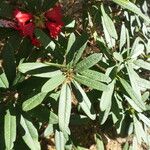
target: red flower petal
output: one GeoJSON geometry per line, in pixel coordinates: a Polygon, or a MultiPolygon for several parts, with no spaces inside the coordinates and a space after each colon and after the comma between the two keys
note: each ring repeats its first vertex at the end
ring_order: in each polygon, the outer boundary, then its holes
{"type": "Polygon", "coordinates": [[[41,46],[41,42],[36,38],[32,38],[31,40],[32,44],[33,45],[37,47],[40,47],[41,46]]]}
{"type": "Polygon", "coordinates": [[[62,25],[60,24],[55,23],[51,22],[48,22],[46,25],[50,32],[50,36],[53,38],[57,38],[61,31],[62,27],[62,25]]]}
{"type": "Polygon", "coordinates": [[[50,19],[50,21],[59,22],[63,22],[61,21],[63,16],[62,17],[61,7],[59,4],[57,7],[56,5],[53,9],[46,12],[45,15],[46,18],[50,19]]]}
{"type": "Polygon", "coordinates": [[[24,36],[29,36],[31,39],[33,37],[34,29],[35,27],[33,23],[31,22],[25,25],[21,25],[18,27],[18,31],[19,30],[21,35],[24,36]]]}
{"type": "Polygon", "coordinates": [[[31,13],[23,13],[19,10],[18,9],[14,11],[14,16],[17,20],[19,24],[23,24],[23,25],[28,21],[30,21],[33,17],[31,13]]]}

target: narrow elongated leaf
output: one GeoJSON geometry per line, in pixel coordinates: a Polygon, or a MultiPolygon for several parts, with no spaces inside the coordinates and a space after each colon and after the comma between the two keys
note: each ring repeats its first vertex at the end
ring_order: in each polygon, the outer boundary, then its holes
{"type": "Polygon", "coordinates": [[[116,60],[122,62],[124,61],[122,55],[120,53],[116,52],[114,52],[113,55],[116,60]]]}
{"type": "Polygon", "coordinates": [[[74,65],[79,61],[87,45],[88,36],[85,34],[83,34],[82,37],[81,41],[82,39],[82,44],[80,48],[78,49],[77,53],[73,62],[74,65]]]}
{"type": "Polygon", "coordinates": [[[51,111],[50,113],[49,120],[49,124],[58,124],[59,120],[58,116],[56,114],[51,111]]]}
{"type": "Polygon", "coordinates": [[[28,111],[34,108],[40,104],[41,104],[45,97],[47,93],[40,93],[30,98],[23,103],[22,107],[23,111],[28,111]]]}
{"type": "Polygon", "coordinates": [[[89,78],[84,76],[78,75],[77,75],[73,78],[76,78],[74,79],[81,83],[91,88],[102,91],[108,90],[108,89],[107,85],[103,84],[104,83],[99,82],[94,79],[89,78]]]}
{"type": "Polygon", "coordinates": [[[5,145],[7,150],[11,150],[14,146],[14,143],[16,139],[16,131],[17,133],[16,128],[16,116],[12,115],[10,111],[11,110],[7,110],[5,117],[4,128],[5,141],[5,145]]]}
{"type": "Polygon", "coordinates": [[[18,66],[18,70],[23,73],[25,73],[31,70],[37,69],[40,68],[49,66],[46,64],[35,62],[37,63],[33,62],[35,63],[23,63],[18,66]]]}
{"type": "Polygon", "coordinates": [[[45,49],[49,49],[54,50],[56,45],[55,44],[46,33],[45,33],[40,29],[36,29],[35,32],[36,37],[40,40],[42,44],[45,48],[45,49]]]}
{"type": "Polygon", "coordinates": [[[114,91],[115,80],[111,82],[108,86],[109,89],[107,91],[103,91],[100,102],[100,107],[101,111],[105,111],[108,107],[108,110],[111,106],[112,102],[111,103],[112,97],[112,95],[114,91]]]}
{"type": "Polygon", "coordinates": [[[48,137],[54,133],[53,131],[54,129],[53,128],[53,124],[48,124],[48,125],[45,130],[43,134],[44,134],[44,137],[48,137]]]}
{"type": "Polygon", "coordinates": [[[142,112],[142,109],[130,98],[125,95],[124,98],[125,96],[125,98],[132,107],[132,109],[133,107],[135,111],[136,110],[138,112],[142,112]]]}
{"type": "Polygon", "coordinates": [[[118,4],[124,8],[129,10],[143,18],[144,20],[150,23],[150,19],[142,13],[140,9],[133,3],[128,0],[111,0],[114,2],[118,4]]]}
{"type": "Polygon", "coordinates": [[[63,75],[58,75],[48,80],[42,87],[41,91],[44,92],[49,92],[53,90],[63,83],[65,79],[65,76],[63,75]]]}
{"type": "Polygon", "coordinates": [[[50,78],[58,75],[62,75],[62,72],[59,70],[54,71],[44,73],[34,74],[31,75],[33,76],[45,78],[50,78]]]}
{"type": "Polygon", "coordinates": [[[9,84],[6,76],[4,72],[3,71],[2,72],[0,68],[0,88],[8,88],[9,86],[9,84]]]}
{"type": "Polygon", "coordinates": [[[101,18],[102,18],[102,22],[103,30],[105,38],[105,42],[106,40],[105,44],[107,44],[107,46],[109,49],[115,47],[116,41],[113,37],[112,38],[108,31],[105,24],[103,15],[101,18]]]}
{"type": "Polygon", "coordinates": [[[68,127],[70,119],[71,111],[71,91],[69,85],[66,84],[68,83],[64,83],[61,89],[59,101],[58,115],[59,121],[59,127],[61,131],[64,131],[67,132],[69,135],[68,131],[68,127]]]}
{"type": "Polygon", "coordinates": [[[134,61],[135,65],[136,65],[144,69],[149,70],[150,70],[150,63],[145,61],[141,59],[136,60],[134,61]]]}
{"type": "Polygon", "coordinates": [[[103,5],[101,5],[101,9],[103,17],[104,23],[108,32],[111,36],[112,37],[116,39],[118,39],[118,36],[116,31],[115,26],[112,20],[111,19],[105,12],[103,5]]]}
{"type": "Polygon", "coordinates": [[[134,126],[135,132],[138,143],[141,144],[141,143],[143,139],[146,144],[147,142],[146,143],[147,139],[146,134],[141,123],[136,117],[135,115],[133,116],[134,126]]]}
{"type": "Polygon", "coordinates": [[[67,64],[71,65],[72,67],[72,65],[77,63],[81,56],[85,48],[87,41],[88,37],[87,34],[83,33],[82,35],[76,38],[76,39],[70,48],[69,52],[67,54],[67,64]]]}
{"type": "Polygon", "coordinates": [[[80,72],[89,68],[93,66],[101,60],[102,54],[98,53],[94,53],[96,54],[93,54],[89,56],[83,60],[78,63],[75,67],[75,71],[78,72],[80,72]]]}
{"type": "Polygon", "coordinates": [[[139,77],[139,78],[136,79],[138,86],[143,88],[150,89],[150,81],[139,77]]]}
{"type": "Polygon", "coordinates": [[[55,136],[56,150],[65,150],[65,138],[62,132],[57,130],[56,129],[55,136]]]}
{"type": "Polygon", "coordinates": [[[120,48],[120,52],[121,50],[126,43],[126,28],[123,22],[121,29],[120,39],[119,50],[120,48]]]}
{"type": "Polygon", "coordinates": [[[111,80],[112,79],[108,76],[104,74],[97,71],[92,70],[88,69],[89,70],[86,70],[82,72],[80,72],[82,75],[95,80],[104,82],[109,83],[111,80]]]}
{"type": "Polygon", "coordinates": [[[141,43],[142,41],[143,40],[139,37],[137,37],[134,42],[130,53],[131,58],[136,58],[143,53],[144,53],[144,48],[145,50],[144,46],[145,45],[141,43]]]}
{"type": "Polygon", "coordinates": [[[83,110],[87,115],[87,116],[93,120],[96,118],[96,114],[95,116],[94,111],[93,113],[91,112],[92,108],[92,105],[89,99],[84,91],[79,84],[75,81],[73,81],[73,83],[76,88],[77,89],[78,89],[81,95],[81,101],[80,99],[79,104],[83,110]]]}
{"type": "Polygon", "coordinates": [[[142,113],[138,113],[139,118],[149,127],[150,127],[150,119],[143,114],[142,113]]]}
{"type": "Polygon", "coordinates": [[[104,147],[104,145],[102,139],[100,135],[96,134],[95,138],[96,142],[96,150],[105,150],[104,147]]]}
{"type": "Polygon", "coordinates": [[[31,150],[41,150],[40,144],[38,140],[38,133],[36,129],[33,125],[32,122],[31,122],[27,120],[22,116],[21,117],[20,124],[21,124],[25,132],[22,138],[23,138],[23,139],[28,146],[31,150]]]}
{"type": "Polygon", "coordinates": [[[128,66],[126,66],[127,70],[130,80],[133,91],[136,93],[140,100],[141,98],[142,100],[141,93],[140,89],[136,80],[138,77],[137,73],[135,72],[132,66],[132,64],[128,63],[128,66]]]}
{"type": "Polygon", "coordinates": [[[146,110],[144,102],[140,99],[139,98],[133,90],[132,88],[124,79],[120,78],[119,79],[120,81],[126,91],[132,99],[134,102],[140,109],[145,110],[146,110]]]}
{"type": "Polygon", "coordinates": [[[67,48],[66,53],[67,54],[70,50],[73,44],[74,43],[76,38],[74,33],[71,33],[69,37],[67,48]]]}

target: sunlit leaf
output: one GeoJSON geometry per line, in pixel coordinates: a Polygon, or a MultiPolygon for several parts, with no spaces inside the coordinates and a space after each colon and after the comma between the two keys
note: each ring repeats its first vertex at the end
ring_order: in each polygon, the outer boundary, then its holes
{"type": "Polygon", "coordinates": [[[38,93],[38,94],[30,98],[23,103],[22,107],[23,111],[28,111],[34,108],[40,104],[41,104],[45,97],[47,93],[38,93]]]}
{"type": "Polygon", "coordinates": [[[31,122],[23,117],[22,115],[21,117],[20,124],[21,124],[23,128],[25,133],[24,134],[22,138],[23,138],[23,139],[30,149],[35,150],[41,150],[41,148],[40,144],[38,140],[38,133],[36,129],[32,123],[33,122],[31,122]]]}
{"type": "Polygon", "coordinates": [[[62,86],[60,94],[59,103],[58,113],[59,123],[59,127],[61,131],[64,131],[68,133],[69,134],[70,134],[68,130],[69,130],[68,127],[70,119],[71,111],[71,91],[69,85],[66,84],[68,83],[64,83],[62,86]]]}

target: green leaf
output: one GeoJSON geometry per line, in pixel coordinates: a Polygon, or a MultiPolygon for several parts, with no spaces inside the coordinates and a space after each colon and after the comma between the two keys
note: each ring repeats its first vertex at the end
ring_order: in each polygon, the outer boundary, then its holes
{"type": "Polygon", "coordinates": [[[67,65],[68,63],[71,67],[73,62],[74,66],[79,60],[80,59],[85,48],[87,43],[88,38],[87,34],[83,33],[82,35],[76,38],[76,39],[72,45],[69,44],[72,42],[67,43],[70,45],[68,45],[70,49],[68,49],[67,58],[66,57],[67,63],[67,65]]]}
{"type": "Polygon", "coordinates": [[[59,126],[60,130],[68,133],[69,135],[70,133],[69,129],[68,127],[70,119],[71,111],[71,91],[69,85],[66,84],[68,83],[64,83],[62,86],[60,94],[59,103],[58,114],[59,122],[59,126]]]}
{"type": "Polygon", "coordinates": [[[137,37],[134,42],[130,53],[130,57],[132,58],[136,58],[143,53],[144,53],[145,46],[144,45],[142,42],[143,42],[141,38],[139,37],[137,37]]]}
{"type": "Polygon", "coordinates": [[[150,81],[139,77],[139,78],[136,79],[138,86],[143,88],[150,89],[150,81]]]}
{"type": "Polygon", "coordinates": [[[21,124],[25,132],[22,138],[23,138],[23,139],[28,146],[31,150],[41,150],[40,144],[38,140],[38,133],[36,129],[32,123],[33,122],[31,122],[23,117],[22,115],[21,117],[20,124],[21,124]]]}
{"type": "Polygon", "coordinates": [[[105,26],[108,32],[111,36],[112,37],[115,39],[118,39],[118,36],[116,31],[115,26],[112,20],[111,19],[105,12],[103,5],[101,5],[101,9],[102,13],[105,26]]]}
{"type": "Polygon", "coordinates": [[[45,135],[43,136],[48,138],[50,135],[54,134],[53,133],[53,129],[54,131],[53,124],[48,124],[48,125],[45,130],[43,134],[45,135]]]}
{"type": "Polygon", "coordinates": [[[150,23],[150,19],[142,13],[140,9],[133,3],[128,0],[111,0],[124,8],[129,10],[143,18],[145,21],[150,23]]]}
{"type": "Polygon", "coordinates": [[[1,69],[0,67],[0,88],[8,88],[9,86],[9,84],[7,78],[5,74],[1,69]]]}
{"type": "Polygon", "coordinates": [[[44,67],[45,67],[49,66],[46,64],[35,62],[33,63],[23,63],[18,66],[18,70],[23,73],[25,73],[29,71],[33,70],[44,67]]]}
{"type": "Polygon", "coordinates": [[[126,28],[124,23],[123,23],[121,28],[120,41],[119,47],[120,51],[121,51],[121,50],[125,44],[126,42],[126,28]]]}
{"type": "Polygon", "coordinates": [[[41,104],[45,97],[46,97],[47,93],[38,93],[38,94],[30,98],[24,102],[23,103],[22,107],[23,111],[28,111],[34,108],[40,104],[41,104]]]}
{"type": "Polygon", "coordinates": [[[81,72],[88,69],[96,64],[101,60],[102,56],[102,54],[98,53],[94,53],[96,54],[93,54],[84,59],[78,63],[75,67],[75,71],[77,72],[81,72]]]}
{"type": "Polygon", "coordinates": [[[49,124],[58,124],[59,120],[57,115],[51,111],[50,113],[49,120],[49,124]]]}
{"type": "Polygon", "coordinates": [[[97,115],[93,112],[91,112],[92,108],[93,110],[92,105],[89,99],[84,91],[79,84],[75,81],[73,81],[73,83],[76,88],[77,89],[78,89],[81,95],[81,99],[78,99],[79,103],[79,104],[83,110],[87,115],[87,116],[93,120],[95,120],[96,116],[97,115]]]}
{"type": "Polygon", "coordinates": [[[141,123],[136,117],[134,114],[133,116],[134,128],[137,140],[139,144],[141,144],[143,139],[145,143],[147,140],[146,132],[145,132],[141,123]]]}
{"type": "Polygon", "coordinates": [[[76,39],[75,34],[73,33],[71,33],[69,37],[67,48],[66,53],[67,54],[70,50],[72,46],[76,39]]]}
{"type": "Polygon", "coordinates": [[[120,81],[126,91],[132,99],[137,106],[142,110],[146,110],[145,104],[144,103],[136,94],[132,88],[129,84],[129,83],[124,80],[125,79],[119,78],[120,81]]]}
{"type": "Polygon", "coordinates": [[[3,67],[8,80],[11,85],[16,76],[16,65],[15,50],[19,48],[21,40],[20,36],[17,34],[15,35],[14,35],[9,38],[2,51],[3,67]]]}
{"type": "Polygon", "coordinates": [[[142,112],[142,110],[132,99],[125,95],[124,96],[127,101],[132,107],[132,108],[138,112],[142,112]]]}
{"type": "Polygon", "coordinates": [[[86,70],[82,72],[80,72],[82,75],[88,77],[88,78],[103,82],[109,83],[111,80],[112,79],[108,76],[104,74],[97,71],[92,70],[88,69],[89,70],[86,70]]]}
{"type": "Polygon", "coordinates": [[[53,90],[63,83],[65,79],[65,76],[63,75],[58,75],[54,77],[53,77],[46,82],[42,87],[41,91],[44,92],[49,92],[53,90]]]}
{"type": "Polygon", "coordinates": [[[0,16],[5,18],[9,18],[9,20],[11,16],[12,17],[13,6],[9,4],[7,4],[9,3],[5,1],[1,1],[0,6],[0,16]]]}
{"type": "Polygon", "coordinates": [[[33,74],[32,72],[32,76],[40,77],[45,78],[50,78],[58,75],[62,75],[62,72],[59,70],[55,70],[57,71],[53,71],[44,73],[33,74]]]}
{"type": "Polygon", "coordinates": [[[124,61],[122,55],[120,53],[116,52],[114,52],[113,55],[116,60],[120,62],[123,62],[124,61]]]}
{"type": "Polygon", "coordinates": [[[104,20],[104,19],[103,15],[101,18],[102,22],[103,30],[104,35],[103,42],[105,37],[105,46],[106,44],[109,49],[110,49],[114,48],[116,44],[116,40],[112,37],[111,36],[109,33],[109,32],[106,27],[104,20]]]}
{"type": "Polygon", "coordinates": [[[145,61],[141,59],[137,59],[139,60],[135,60],[134,63],[136,65],[144,69],[149,70],[150,70],[150,63],[145,61]]]}
{"type": "Polygon", "coordinates": [[[4,126],[4,131],[5,141],[6,149],[9,150],[10,150],[14,147],[14,143],[16,139],[16,131],[17,133],[16,128],[16,116],[12,115],[10,111],[11,110],[7,110],[6,112],[4,126]]]}
{"type": "Polygon", "coordinates": [[[142,123],[145,123],[149,128],[150,126],[150,119],[143,114],[142,113],[138,113],[139,118],[144,122],[142,123]]]}
{"type": "Polygon", "coordinates": [[[136,80],[138,77],[137,73],[135,72],[132,66],[132,64],[128,63],[128,65],[126,66],[130,81],[131,85],[133,90],[139,98],[139,100],[140,98],[142,102],[141,92],[140,89],[136,80]]]}
{"type": "Polygon", "coordinates": [[[87,42],[88,38],[87,34],[84,34],[82,35],[80,40],[82,40],[82,44],[78,50],[75,56],[75,58],[73,62],[73,65],[75,65],[80,59],[87,45],[87,42]]]}
{"type": "Polygon", "coordinates": [[[112,96],[114,91],[115,81],[114,79],[108,86],[108,90],[107,91],[103,91],[100,102],[100,107],[101,111],[105,111],[106,109],[111,107],[112,101],[112,96]]]}
{"type": "Polygon", "coordinates": [[[108,90],[108,89],[107,85],[104,84],[95,80],[96,79],[92,79],[85,76],[77,75],[73,77],[75,78],[74,79],[78,81],[78,82],[83,84],[87,86],[88,87],[98,90],[103,91],[108,90]]]}
{"type": "Polygon", "coordinates": [[[105,150],[104,145],[102,139],[102,137],[98,134],[97,133],[95,137],[96,143],[96,150],[105,150]]]}
{"type": "Polygon", "coordinates": [[[45,49],[49,49],[50,48],[52,50],[54,50],[56,45],[55,44],[46,33],[45,33],[40,29],[36,29],[35,32],[36,37],[40,40],[42,44],[45,48],[45,49]]]}
{"type": "Polygon", "coordinates": [[[65,150],[65,138],[62,132],[57,130],[56,129],[55,136],[56,150],[65,150]]]}

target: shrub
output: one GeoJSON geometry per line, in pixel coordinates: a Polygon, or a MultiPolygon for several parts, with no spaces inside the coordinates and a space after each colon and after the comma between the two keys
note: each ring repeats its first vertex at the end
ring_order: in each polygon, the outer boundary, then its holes
{"type": "MultiPolygon", "coordinates": [[[[56,149],[58,150],[69,149],[81,149],[82,144],[77,141],[74,135],[76,131],[73,127],[76,125],[84,128],[89,125],[93,128],[96,126],[102,132],[95,132],[95,142],[97,149],[103,150],[105,145],[103,137],[108,128],[113,128],[113,130],[118,136],[123,137],[132,136],[131,142],[123,143],[123,149],[137,149],[138,145],[142,145],[149,150],[150,137],[149,132],[150,122],[149,115],[149,92],[150,86],[149,75],[150,65],[149,61],[150,51],[149,47],[150,43],[150,31],[149,27],[150,19],[148,15],[148,4],[146,0],[141,2],[135,1],[131,2],[126,0],[98,1],[96,0],[90,1],[86,0],[82,1],[83,10],[79,17],[80,22],[75,23],[74,17],[63,15],[63,6],[56,0],[44,0],[40,1],[34,0],[23,0],[9,1],[3,0],[0,5],[0,35],[1,45],[0,92],[0,149],[23,149],[40,150],[44,139],[54,136],[56,149]]],[[[81,136],[80,130],[77,136],[81,136]]]]}

